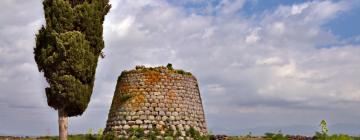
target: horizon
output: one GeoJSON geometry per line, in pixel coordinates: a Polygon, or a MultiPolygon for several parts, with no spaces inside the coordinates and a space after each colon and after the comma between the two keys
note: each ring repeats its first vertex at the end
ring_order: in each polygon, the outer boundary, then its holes
{"type": "MultiPolygon", "coordinates": [[[[151,0],[147,1],[137,0],[110,0],[112,7],[104,22],[105,58],[99,60],[93,92],[89,106],[82,116],[69,118],[69,134],[87,133],[88,129],[98,130],[105,127],[117,79],[122,71],[134,69],[136,65],[161,66],[171,63],[175,69],[182,69],[190,72],[197,78],[203,103],[208,130],[215,134],[245,135],[250,132],[254,135],[262,135],[267,132],[281,132],[285,134],[313,136],[320,128],[320,120],[327,120],[330,134],[344,133],[356,136],[360,135],[360,49],[360,2],[355,0],[300,0],[290,1],[284,0],[272,1],[250,0],[151,0]]],[[[47,105],[44,89],[47,85],[43,74],[39,72],[34,59],[33,49],[35,45],[35,35],[44,23],[42,2],[35,0],[2,0],[0,4],[0,124],[0,135],[31,136],[58,135],[57,112],[47,105]]]]}

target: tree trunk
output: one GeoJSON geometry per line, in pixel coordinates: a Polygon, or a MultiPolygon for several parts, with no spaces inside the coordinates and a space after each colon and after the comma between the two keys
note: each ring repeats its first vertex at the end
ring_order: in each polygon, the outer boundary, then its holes
{"type": "Polygon", "coordinates": [[[67,140],[68,134],[68,117],[65,112],[61,109],[58,110],[58,115],[59,131],[59,136],[60,140],[67,140]]]}

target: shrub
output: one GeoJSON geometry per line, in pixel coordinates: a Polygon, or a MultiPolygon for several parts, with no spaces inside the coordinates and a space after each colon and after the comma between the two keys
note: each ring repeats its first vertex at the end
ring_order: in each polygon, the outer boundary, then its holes
{"type": "Polygon", "coordinates": [[[166,67],[168,68],[166,69],[173,70],[174,70],[172,64],[170,63],[168,63],[166,67]]]}
{"type": "Polygon", "coordinates": [[[265,133],[265,139],[268,140],[288,140],[287,136],[285,136],[280,132],[276,134],[274,133],[265,133]]]}

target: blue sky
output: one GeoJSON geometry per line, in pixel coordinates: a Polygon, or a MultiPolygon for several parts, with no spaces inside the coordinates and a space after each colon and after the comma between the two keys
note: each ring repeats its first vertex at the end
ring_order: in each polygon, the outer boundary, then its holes
{"type": "MultiPolygon", "coordinates": [[[[113,6],[104,23],[105,54],[106,58],[99,61],[93,95],[88,108],[82,116],[70,119],[70,133],[85,133],[90,128],[97,130],[104,127],[115,88],[116,80],[121,71],[132,69],[137,65],[156,66],[172,63],[174,67],[192,72],[198,80],[205,110],[208,127],[213,133],[238,135],[250,132],[259,136],[267,132],[276,132],[280,130],[284,133],[310,135],[319,130],[318,125],[323,118],[328,121],[330,133],[346,133],[360,136],[360,78],[360,23],[360,2],[356,0],[309,0],[305,1],[271,0],[219,0],[215,1],[199,0],[184,0],[180,1],[170,0],[110,0],[113,6]]],[[[37,67],[33,59],[34,36],[44,22],[42,4],[37,0],[2,0],[0,4],[0,124],[0,135],[40,135],[57,133],[57,112],[47,106],[44,90],[47,84],[37,67]]]]}
{"type": "MultiPolygon", "coordinates": [[[[329,30],[340,38],[345,39],[353,37],[359,35],[360,31],[360,28],[355,26],[360,25],[360,11],[360,4],[354,2],[354,4],[350,11],[342,13],[337,17],[333,19],[324,25],[323,28],[329,30]]],[[[249,0],[245,2],[245,3],[242,9],[239,9],[238,13],[248,18],[255,16],[255,17],[263,14],[264,12],[274,10],[281,5],[285,6],[288,5],[299,4],[305,2],[309,2],[310,0],[272,0],[249,0]]],[[[172,4],[179,5],[191,12],[194,9],[202,9],[209,5],[209,3],[215,5],[219,4],[222,0],[214,0],[204,1],[198,0],[181,2],[174,0],[167,0],[172,4]]]]}
{"type": "Polygon", "coordinates": [[[360,32],[360,28],[357,26],[360,25],[360,15],[357,13],[360,13],[360,9],[359,4],[355,4],[357,5],[349,12],[343,13],[338,17],[326,24],[325,23],[325,28],[330,30],[332,32],[337,35],[341,38],[343,39],[350,38],[356,36],[358,36],[360,32]]]}

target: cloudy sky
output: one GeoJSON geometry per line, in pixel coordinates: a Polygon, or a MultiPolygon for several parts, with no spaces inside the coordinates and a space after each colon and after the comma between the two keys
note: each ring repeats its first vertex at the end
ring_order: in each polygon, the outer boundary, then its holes
{"type": "MultiPolygon", "coordinates": [[[[156,66],[171,63],[177,68],[184,69],[191,72],[198,78],[208,125],[210,131],[217,134],[246,134],[250,132],[260,135],[266,132],[276,132],[280,130],[284,133],[310,135],[319,130],[319,123],[323,118],[328,121],[331,133],[348,133],[354,135],[360,135],[360,2],[356,0],[320,0],[316,1],[286,0],[173,0],[110,0],[113,6],[104,23],[104,35],[106,46],[104,50],[106,57],[99,61],[93,95],[89,106],[84,115],[70,119],[70,133],[84,133],[90,128],[97,130],[104,127],[112,99],[117,77],[123,70],[132,69],[137,65],[156,66]]],[[[57,112],[47,106],[44,90],[46,84],[42,74],[38,72],[33,56],[34,36],[44,22],[41,0],[0,0],[0,135],[36,135],[57,134],[57,112]]]]}

